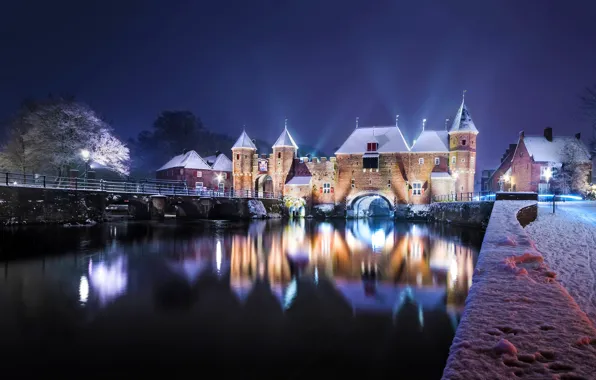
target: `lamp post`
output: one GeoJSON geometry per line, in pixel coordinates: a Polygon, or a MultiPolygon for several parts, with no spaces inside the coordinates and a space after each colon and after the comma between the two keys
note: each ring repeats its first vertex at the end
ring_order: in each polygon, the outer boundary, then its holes
{"type": "Polygon", "coordinates": [[[89,150],[85,149],[82,149],[80,153],[83,160],[85,164],[84,172],[85,186],[87,185],[88,167],[89,162],[90,158],[90,154],[89,150]]]}

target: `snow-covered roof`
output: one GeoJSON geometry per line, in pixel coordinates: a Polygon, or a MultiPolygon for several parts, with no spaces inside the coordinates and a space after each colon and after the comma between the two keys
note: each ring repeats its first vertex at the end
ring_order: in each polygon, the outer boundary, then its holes
{"type": "Polygon", "coordinates": [[[467,108],[463,100],[462,103],[454,119],[450,132],[473,132],[478,133],[478,132],[467,108]]]}
{"type": "Polygon", "coordinates": [[[589,151],[585,144],[573,136],[553,136],[552,142],[547,140],[544,136],[526,136],[523,140],[530,156],[537,162],[553,162],[557,163],[566,162],[590,162],[590,156],[589,151]]]}
{"type": "Polygon", "coordinates": [[[448,131],[443,131],[423,130],[419,137],[415,141],[411,149],[412,152],[449,152],[448,141],[448,131]]]}
{"type": "Polygon", "coordinates": [[[310,176],[296,176],[292,178],[287,182],[286,181],[286,185],[309,185],[312,177],[310,176]]]}
{"type": "Polygon", "coordinates": [[[237,148],[247,148],[256,150],[257,148],[253,142],[244,130],[236,142],[232,147],[232,149],[237,148]]]}
{"type": "Polygon", "coordinates": [[[431,175],[431,179],[453,179],[451,175],[447,172],[432,172],[431,175]]]}
{"type": "Polygon", "coordinates": [[[343,144],[335,153],[338,154],[361,154],[366,153],[367,143],[372,142],[378,142],[378,147],[377,151],[380,153],[387,153],[408,152],[409,148],[400,130],[397,126],[384,126],[382,127],[364,127],[356,128],[343,144]]]}
{"type": "Polygon", "coordinates": [[[212,168],[193,150],[192,150],[182,154],[174,157],[164,165],[157,170],[159,171],[174,168],[199,169],[203,169],[207,170],[212,168]]]}
{"type": "Polygon", "coordinates": [[[293,147],[297,149],[298,149],[298,147],[286,127],[281,134],[273,145],[273,147],[293,147]]]}
{"type": "Polygon", "coordinates": [[[212,166],[212,169],[217,171],[221,171],[232,172],[233,169],[233,165],[231,160],[224,154],[219,154],[216,159],[212,166]]]}

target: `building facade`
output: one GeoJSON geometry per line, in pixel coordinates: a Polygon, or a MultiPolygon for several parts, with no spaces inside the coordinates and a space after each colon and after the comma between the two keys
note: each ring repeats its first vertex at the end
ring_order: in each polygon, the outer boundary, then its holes
{"type": "Polygon", "coordinates": [[[493,182],[497,182],[501,191],[537,192],[541,194],[550,193],[554,191],[558,193],[577,193],[590,183],[592,174],[592,163],[590,154],[588,149],[582,141],[579,133],[574,136],[553,136],[553,131],[551,127],[545,128],[543,136],[526,136],[524,132],[520,133],[519,140],[514,151],[507,156],[507,162],[504,166],[510,166],[499,178],[497,171],[493,176],[493,182]]]}
{"type": "Polygon", "coordinates": [[[215,191],[222,192],[229,191],[232,187],[232,161],[225,155],[221,153],[204,159],[195,151],[191,150],[173,158],[156,171],[156,179],[162,180],[185,181],[188,189],[194,192],[202,192],[215,191]]]}
{"type": "Polygon", "coordinates": [[[232,148],[234,190],[253,194],[271,193],[284,196],[290,203],[303,212],[314,206],[345,207],[347,215],[360,216],[376,202],[393,211],[398,204],[426,204],[431,202],[433,196],[473,192],[476,163],[476,138],[478,131],[463,100],[450,129],[442,131],[424,129],[411,146],[406,141],[397,122],[391,126],[357,127],[335,153],[335,157],[325,158],[298,157],[298,147],[286,126],[273,146],[271,155],[258,155],[256,146],[244,130],[232,148]]]}

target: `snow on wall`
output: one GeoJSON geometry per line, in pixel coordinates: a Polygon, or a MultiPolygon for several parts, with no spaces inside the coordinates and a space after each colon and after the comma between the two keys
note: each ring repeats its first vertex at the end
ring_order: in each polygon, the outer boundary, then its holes
{"type": "Polygon", "coordinates": [[[593,378],[596,371],[596,329],[549,269],[516,218],[517,212],[521,209],[536,203],[532,201],[496,201],[482,247],[463,315],[454,339],[443,375],[443,379],[495,379],[528,378],[593,378]]]}

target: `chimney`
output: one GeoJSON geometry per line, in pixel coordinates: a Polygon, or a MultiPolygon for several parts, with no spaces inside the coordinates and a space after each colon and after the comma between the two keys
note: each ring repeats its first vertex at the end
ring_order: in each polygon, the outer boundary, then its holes
{"type": "Polygon", "coordinates": [[[576,133],[575,136],[576,139],[579,140],[581,139],[581,133],[576,133]]]}
{"type": "Polygon", "coordinates": [[[521,131],[519,134],[520,139],[523,139],[525,135],[524,132],[525,131],[521,131]]]}
{"type": "Polygon", "coordinates": [[[217,150],[216,149],[215,155],[216,157],[220,155],[221,153],[221,151],[217,150]]]}
{"type": "Polygon", "coordinates": [[[551,127],[548,127],[544,129],[544,137],[550,142],[554,141],[553,140],[553,131],[551,127]]]}

